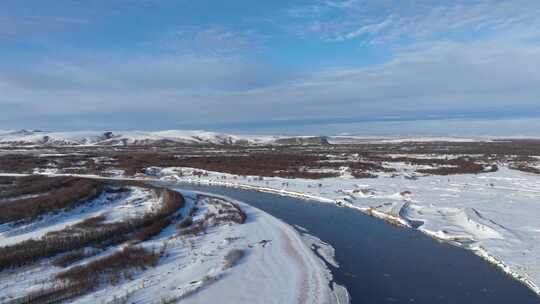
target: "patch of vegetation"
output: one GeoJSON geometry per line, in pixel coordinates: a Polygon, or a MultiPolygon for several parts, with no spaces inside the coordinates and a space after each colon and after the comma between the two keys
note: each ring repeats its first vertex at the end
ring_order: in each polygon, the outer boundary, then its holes
{"type": "Polygon", "coordinates": [[[123,249],[105,257],[96,260],[84,265],[74,267],[56,275],[54,284],[24,296],[8,302],[10,304],[34,304],[57,303],[67,301],[90,292],[102,284],[116,284],[125,279],[130,279],[134,273],[156,265],[159,258],[160,257],[156,254],[137,247],[128,246],[123,249]]]}
{"type": "Polygon", "coordinates": [[[516,164],[518,165],[513,165],[509,166],[510,169],[517,170],[524,172],[536,174],[540,174],[540,169],[533,167],[530,166],[526,164],[516,164]]]}
{"type": "Polygon", "coordinates": [[[133,239],[139,242],[142,242],[148,240],[157,235],[161,233],[162,230],[171,224],[171,219],[167,218],[161,218],[156,221],[150,225],[143,228],[138,231],[134,234],[133,239]]]}
{"type": "Polygon", "coordinates": [[[77,250],[60,256],[54,259],[51,263],[53,265],[57,267],[61,267],[64,268],[76,262],[77,262],[94,255],[97,251],[91,252],[86,251],[82,249],[81,250],[77,250]]]}
{"type": "Polygon", "coordinates": [[[208,222],[207,222],[203,220],[198,220],[200,221],[195,222],[190,226],[188,228],[182,229],[180,231],[180,235],[185,235],[183,236],[190,235],[198,235],[205,232],[208,226],[208,222]]]}
{"type": "Polygon", "coordinates": [[[234,266],[238,263],[239,259],[240,261],[244,255],[245,254],[243,250],[239,249],[234,249],[232,250],[231,250],[225,255],[223,269],[228,269],[234,266]]]}
{"type": "MultiPolygon", "coordinates": [[[[11,185],[15,182],[16,178],[15,177],[1,176],[0,177],[0,186],[9,186],[11,185]]],[[[0,197],[1,197],[3,193],[0,193],[0,197]]]]}
{"type": "Polygon", "coordinates": [[[192,225],[193,224],[193,220],[192,216],[188,216],[182,220],[177,226],[177,228],[181,229],[182,228],[186,228],[192,225]]]}
{"type": "MultiPolygon", "coordinates": [[[[112,223],[101,224],[103,217],[99,217],[90,218],[78,224],[66,227],[62,230],[49,233],[37,240],[31,239],[12,245],[0,247],[0,270],[10,267],[17,267],[62,253],[79,249],[87,246],[104,247],[127,240],[129,235],[135,233],[140,229],[144,229],[172,215],[184,205],[184,198],[180,193],[165,189],[161,191],[162,204],[159,209],[152,213],[146,214],[140,217],[112,223]]],[[[156,233],[156,226],[140,235],[141,238],[146,237],[151,237],[152,233],[156,233]]]]}
{"type": "Polygon", "coordinates": [[[115,284],[119,283],[121,279],[129,279],[134,270],[143,270],[147,267],[156,265],[159,258],[157,254],[150,252],[138,247],[128,246],[123,249],[103,258],[96,260],[84,265],[74,267],[66,271],[60,273],[56,275],[56,279],[69,282],[70,284],[81,285],[90,285],[95,287],[102,283],[115,284]]]}
{"type": "Polygon", "coordinates": [[[426,174],[439,175],[467,174],[476,174],[490,172],[496,172],[499,166],[493,165],[488,169],[485,165],[479,164],[472,162],[463,162],[458,165],[454,167],[440,167],[432,169],[421,169],[417,170],[417,172],[426,174]]]}
{"type": "Polygon", "coordinates": [[[377,175],[375,175],[371,173],[359,170],[352,170],[351,175],[356,178],[358,179],[369,178],[377,178],[377,175]]]}
{"type": "Polygon", "coordinates": [[[29,176],[16,179],[14,185],[7,189],[2,190],[0,194],[0,198],[10,198],[10,201],[5,201],[0,204],[0,223],[4,223],[22,220],[31,220],[43,214],[60,210],[73,208],[98,197],[105,190],[105,183],[100,181],[88,179],[68,177],[59,177],[29,176]]]}
{"type": "Polygon", "coordinates": [[[339,176],[339,174],[331,172],[311,172],[305,169],[305,167],[310,168],[319,166],[319,162],[326,159],[326,157],[317,155],[289,153],[264,153],[266,154],[259,153],[255,154],[234,156],[215,156],[193,157],[185,158],[177,160],[177,166],[190,167],[211,171],[215,171],[239,175],[252,175],[269,177],[298,178],[316,179],[339,176]]]}
{"type": "Polygon", "coordinates": [[[229,223],[243,224],[246,220],[247,216],[240,206],[234,203],[204,196],[199,196],[198,199],[207,199],[209,204],[215,205],[217,207],[218,213],[206,211],[202,219],[194,222],[192,216],[195,214],[192,214],[176,226],[180,230],[179,235],[198,235],[202,233],[205,233],[207,228],[217,225],[229,223]]]}

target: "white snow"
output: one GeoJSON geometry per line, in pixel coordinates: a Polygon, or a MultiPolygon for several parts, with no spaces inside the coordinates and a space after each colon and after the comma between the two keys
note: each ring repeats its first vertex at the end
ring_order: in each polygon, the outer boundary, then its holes
{"type": "Polygon", "coordinates": [[[391,143],[393,144],[409,142],[471,142],[486,141],[490,141],[493,139],[490,137],[437,137],[433,136],[417,137],[398,137],[388,136],[384,137],[376,136],[329,136],[329,142],[333,144],[355,144],[378,143],[391,143]]]}

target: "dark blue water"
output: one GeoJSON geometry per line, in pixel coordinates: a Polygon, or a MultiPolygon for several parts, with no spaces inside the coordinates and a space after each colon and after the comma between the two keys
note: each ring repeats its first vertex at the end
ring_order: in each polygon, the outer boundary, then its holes
{"type": "Polygon", "coordinates": [[[527,288],[469,251],[434,240],[412,229],[398,228],[353,210],[320,203],[246,190],[219,187],[188,185],[181,184],[180,188],[209,192],[224,195],[248,203],[277,217],[292,225],[298,225],[306,228],[313,235],[332,245],[336,250],[336,259],[341,267],[337,269],[331,268],[335,281],[348,289],[354,303],[368,304],[373,303],[464,303],[515,304],[540,303],[540,298],[527,288]]]}

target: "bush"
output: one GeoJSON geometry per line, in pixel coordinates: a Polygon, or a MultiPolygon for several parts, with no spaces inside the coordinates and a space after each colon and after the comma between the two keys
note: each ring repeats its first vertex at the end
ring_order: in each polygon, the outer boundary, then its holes
{"type": "Polygon", "coordinates": [[[84,259],[93,255],[93,253],[87,252],[84,250],[76,250],[78,251],[71,252],[56,258],[52,261],[52,265],[64,268],[76,262],[84,259]]]}
{"type": "Polygon", "coordinates": [[[157,213],[162,216],[167,216],[171,215],[177,211],[184,206],[185,201],[182,195],[178,192],[167,189],[162,189],[160,194],[162,201],[162,205],[160,209],[159,209],[157,213]]]}
{"type": "Polygon", "coordinates": [[[10,267],[16,267],[62,253],[82,248],[87,246],[104,247],[125,241],[128,235],[135,232],[139,229],[144,229],[138,237],[142,240],[153,236],[161,231],[160,227],[168,221],[168,217],[175,213],[184,203],[184,199],[180,193],[168,190],[164,190],[162,205],[155,213],[150,213],[140,217],[118,222],[99,224],[103,218],[99,216],[88,219],[78,224],[66,227],[62,230],[48,233],[40,239],[36,240],[32,239],[4,247],[0,247],[0,270],[10,267]],[[154,226],[146,230],[145,227],[154,226]]]}
{"type": "Polygon", "coordinates": [[[123,249],[103,258],[91,262],[85,265],[77,266],[56,275],[56,279],[66,281],[71,284],[76,284],[89,285],[96,287],[102,282],[113,284],[117,284],[121,279],[130,277],[134,270],[143,270],[150,266],[155,266],[159,258],[155,253],[146,251],[142,248],[129,246],[123,249]]]}
{"type": "MultiPolygon", "coordinates": [[[[85,265],[77,266],[56,275],[54,284],[40,290],[31,292],[30,294],[8,301],[9,304],[25,304],[30,303],[34,304],[59,303],[64,302],[87,293],[98,287],[101,283],[117,284],[122,279],[129,279],[136,270],[143,270],[149,266],[155,266],[158,260],[158,256],[141,248],[133,247],[127,247],[122,250],[114,253],[106,257],[93,261],[85,265]]],[[[110,303],[126,303],[128,297],[126,296],[117,298],[110,303]]]]}
{"type": "Polygon", "coordinates": [[[103,215],[99,215],[97,216],[88,218],[74,225],[75,227],[80,228],[91,228],[96,227],[106,220],[106,217],[103,215]]]}
{"type": "Polygon", "coordinates": [[[177,226],[177,228],[186,228],[192,225],[193,223],[193,218],[190,216],[188,216],[180,222],[177,226]]]}
{"type": "Polygon", "coordinates": [[[368,172],[366,172],[359,170],[352,170],[351,174],[352,174],[353,177],[358,179],[367,178],[377,178],[378,176],[368,172]]]}
{"type": "Polygon", "coordinates": [[[197,235],[206,232],[207,224],[207,223],[203,221],[199,221],[197,222],[196,222],[189,227],[182,230],[180,232],[181,235],[197,235]]]}
{"type": "Polygon", "coordinates": [[[93,288],[87,284],[55,284],[55,285],[46,287],[36,291],[34,291],[26,295],[3,303],[8,304],[38,304],[61,303],[69,300],[76,297],[84,294],[93,288]]]}
{"type": "Polygon", "coordinates": [[[228,205],[233,207],[232,208],[222,209],[219,210],[219,216],[217,217],[217,221],[220,222],[227,222],[225,221],[233,222],[238,224],[242,224],[246,222],[247,216],[244,211],[240,208],[240,206],[234,203],[229,202],[228,205]]]}
{"type": "Polygon", "coordinates": [[[223,269],[228,269],[236,265],[239,260],[244,256],[244,251],[239,249],[235,249],[231,250],[225,255],[224,260],[224,264],[223,269]]]}
{"type": "Polygon", "coordinates": [[[13,196],[14,200],[0,204],[0,223],[5,223],[15,221],[32,219],[43,214],[76,207],[99,196],[104,191],[104,183],[100,181],[78,178],[55,178],[30,176],[18,179],[14,186],[1,192],[0,197],[8,198],[13,196]],[[16,199],[19,196],[30,195],[33,194],[41,194],[36,197],[24,197],[16,199]]]}
{"type": "Polygon", "coordinates": [[[0,176],[0,186],[6,186],[11,185],[15,182],[16,178],[14,177],[4,176],[0,176]]]}
{"type": "Polygon", "coordinates": [[[238,224],[242,224],[244,223],[246,219],[246,215],[243,211],[234,209],[227,209],[225,210],[220,210],[219,216],[216,217],[216,222],[218,223],[229,222],[233,222],[238,224]]]}
{"type": "Polygon", "coordinates": [[[168,218],[163,218],[158,220],[149,226],[143,228],[136,232],[133,238],[135,240],[140,242],[148,240],[153,237],[161,233],[162,230],[171,224],[171,220],[168,218]]]}
{"type": "Polygon", "coordinates": [[[513,165],[509,166],[510,169],[517,170],[524,172],[536,174],[540,174],[540,169],[526,165],[527,164],[520,164],[518,165],[513,165]]]}

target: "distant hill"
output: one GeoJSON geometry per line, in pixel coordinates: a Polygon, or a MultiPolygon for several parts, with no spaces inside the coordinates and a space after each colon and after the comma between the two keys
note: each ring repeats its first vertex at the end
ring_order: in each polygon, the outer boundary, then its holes
{"type": "Polygon", "coordinates": [[[84,131],[52,132],[37,130],[0,130],[0,144],[5,145],[42,145],[47,146],[80,145],[117,146],[136,145],[240,145],[265,144],[270,142],[274,139],[270,137],[263,137],[237,136],[233,135],[202,131],[186,131],[174,130],[153,132],[135,131],[84,131]]]}
{"type": "Polygon", "coordinates": [[[381,143],[422,142],[431,142],[435,141],[448,142],[490,141],[488,138],[463,138],[441,137],[369,137],[347,136],[263,136],[235,135],[198,130],[171,130],[151,132],[145,131],[76,131],[56,132],[24,129],[22,130],[0,130],[0,145],[5,146],[79,146],[83,145],[92,146],[167,146],[190,145],[240,145],[244,146],[259,145],[329,145],[352,144],[381,143]]]}

